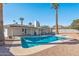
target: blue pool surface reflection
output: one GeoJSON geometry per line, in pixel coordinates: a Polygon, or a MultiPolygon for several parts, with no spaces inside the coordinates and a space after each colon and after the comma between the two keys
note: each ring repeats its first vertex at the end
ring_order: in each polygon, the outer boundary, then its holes
{"type": "Polygon", "coordinates": [[[64,39],[64,37],[54,36],[24,36],[26,37],[21,37],[21,46],[24,48],[28,48],[40,45],[45,44],[49,44],[47,43],[54,42],[55,41],[64,39]]]}

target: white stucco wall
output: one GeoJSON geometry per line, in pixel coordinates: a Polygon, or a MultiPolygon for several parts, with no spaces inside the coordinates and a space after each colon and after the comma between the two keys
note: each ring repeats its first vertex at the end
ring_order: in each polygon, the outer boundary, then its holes
{"type": "Polygon", "coordinates": [[[7,37],[8,37],[8,31],[7,30],[9,29],[4,29],[4,36],[7,37]]]}
{"type": "MultiPolygon", "coordinates": [[[[79,33],[79,30],[73,29],[59,29],[59,32],[62,33],[73,33],[71,32],[79,33]]],[[[53,29],[53,32],[56,32],[56,29],[53,29]]]]}

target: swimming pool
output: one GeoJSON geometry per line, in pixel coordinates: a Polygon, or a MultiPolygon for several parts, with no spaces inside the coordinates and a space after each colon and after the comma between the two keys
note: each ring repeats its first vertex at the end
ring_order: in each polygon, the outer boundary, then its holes
{"type": "Polygon", "coordinates": [[[64,39],[64,37],[54,36],[27,36],[25,37],[21,37],[21,45],[23,48],[27,48],[36,46],[49,43],[55,41],[64,39]]]}

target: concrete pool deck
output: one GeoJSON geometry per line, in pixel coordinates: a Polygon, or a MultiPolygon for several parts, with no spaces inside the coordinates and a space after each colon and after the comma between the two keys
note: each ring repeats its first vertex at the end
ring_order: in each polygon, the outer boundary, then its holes
{"type": "Polygon", "coordinates": [[[10,48],[10,52],[14,54],[13,55],[19,56],[23,56],[33,54],[44,50],[54,46],[55,45],[40,45],[42,46],[38,46],[30,48],[21,48],[20,46],[18,47],[12,47],[10,48]]]}
{"type": "MultiPolygon", "coordinates": [[[[11,52],[9,53],[15,56],[28,56],[26,55],[31,56],[51,56],[56,55],[60,56],[65,55],[79,55],[79,44],[71,44],[73,45],[67,44],[56,44],[58,45],[54,44],[56,45],[42,45],[30,48],[21,48],[21,46],[16,46],[12,47],[14,46],[9,47],[9,48],[8,52],[5,53],[11,52]]],[[[74,33],[72,34],[60,34],[62,35],[66,35],[72,37],[74,39],[75,39],[79,40],[79,34],[74,33]]],[[[4,50],[6,50],[5,48],[4,50]]],[[[4,54],[4,51],[3,52],[4,54]]]]}
{"type": "Polygon", "coordinates": [[[56,46],[56,44],[53,44],[53,43],[58,43],[58,42],[61,43],[61,42],[68,42],[69,41],[69,39],[65,39],[65,40],[57,40],[57,41],[51,42],[52,44],[39,45],[34,47],[30,47],[30,48],[23,48],[21,46],[18,46],[18,47],[12,47],[10,48],[10,52],[12,52],[15,55],[19,56],[20,55],[21,56],[21,55],[30,55],[30,54],[33,54],[44,50],[56,46]],[[53,44],[53,45],[52,45],[53,44]],[[30,53],[29,53],[30,52],[30,53]]]}
{"type": "Polygon", "coordinates": [[[30,56],[79,56],[79,44],[71,45],[62,44],[60,45],[59,45],[49,48],[37,53],[29,55],[30,56]]]}

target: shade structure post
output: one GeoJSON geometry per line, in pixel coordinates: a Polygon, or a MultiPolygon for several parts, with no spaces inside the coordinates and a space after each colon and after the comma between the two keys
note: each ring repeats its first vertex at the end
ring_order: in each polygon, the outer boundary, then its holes
{"type": "Polygon", "coordinates": [[[4,45],[4,33],[3,22],[3,5],[4,4],[0,3],[0,45],[4,45]]]}

